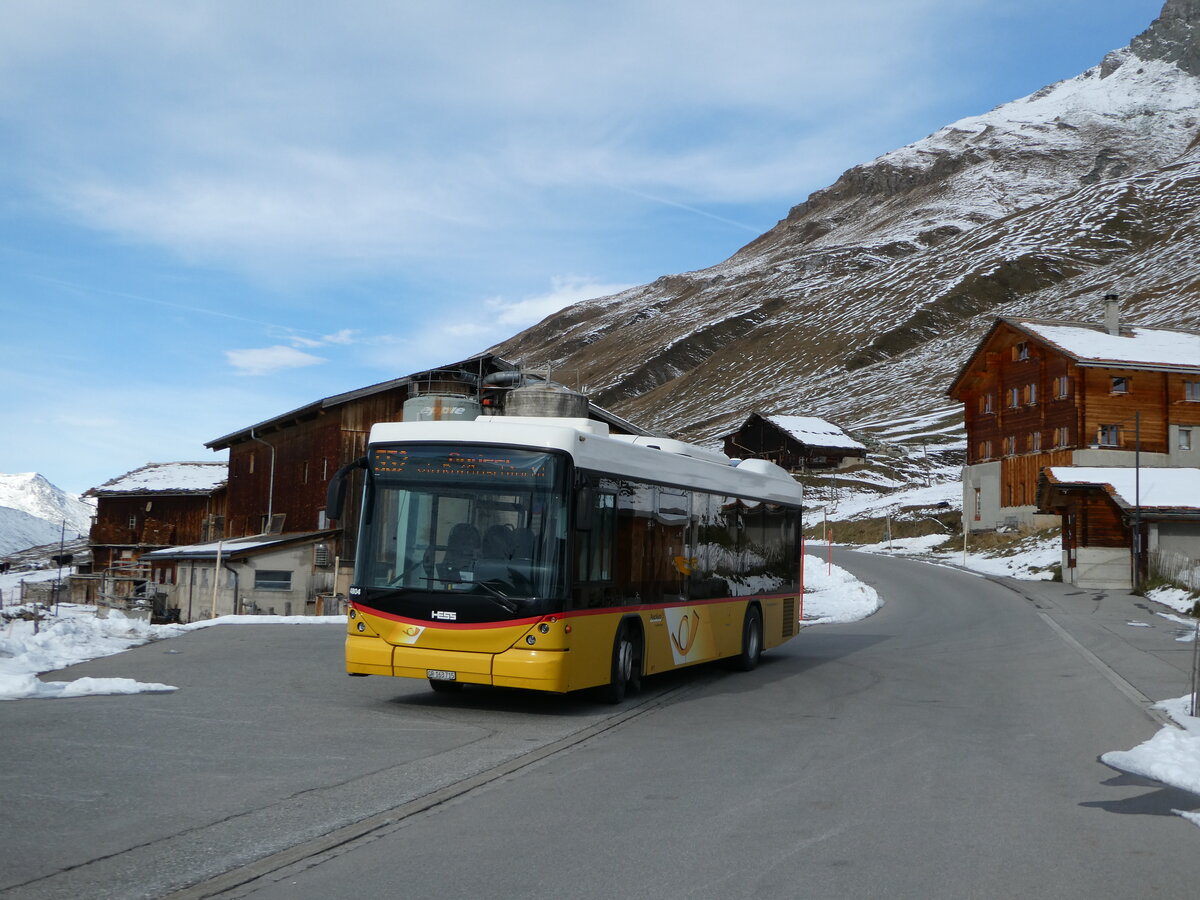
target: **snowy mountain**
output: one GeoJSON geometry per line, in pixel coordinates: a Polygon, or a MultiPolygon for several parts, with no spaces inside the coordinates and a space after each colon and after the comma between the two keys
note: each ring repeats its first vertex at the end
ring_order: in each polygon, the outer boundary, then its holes
{"type": "Polygon", "coordinates": [[[723,263],[568,308],[492,349],[510,359],[576,373],[597,402],[650,427],[707,442],[735,427],[749,411],[818,415],[853,427],[907,413],[930,441],[955,439],[961,411],[944,396],[951,378],[996,314],[1031,315],[1100,321],[1102,295],[1120,293],[1125,321],[1200,329],[1200,0],[1169,0],[1150,29],[1082,74],[978,116],[963,119],[920,141],[850,170],[791,210],[785,219],[723,263]]]}
{"type": "Polygon", "coordinates": [[[41,475],[34,473],[23,473],[10,475],[0,474],[0,554],[7,554],[33,546],[58,542],[63,532],[62,525],[66,523],[65,537],[69,540],[88,533],[95,506],[54,486],[41,475]]]}

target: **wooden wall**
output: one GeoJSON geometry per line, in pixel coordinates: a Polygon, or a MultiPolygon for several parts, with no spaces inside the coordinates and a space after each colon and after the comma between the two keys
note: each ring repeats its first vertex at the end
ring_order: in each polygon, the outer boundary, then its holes
{"type": "Polygon", "coordinates": [[[290,532],[316,530],[319,526],[319,512],[325,508],[325,496],[329,480],[343,461],[339,416],[336,412],[273,431],[261,437],[269,446],[254,440],[245,440],[230,446],[228,536],[243,536],[261,533],[264,529],[269,507],[272,515],[284,515],[283,530],[290,532]],[[272,490],[272,450],[274,450],[274,485],[272,490]]]}
{"type": "Polygon", "coordinates": [[[223,515],[225,492],[220,490],[215,496],[202,494],[154,495],[114,495],[98,497],[96,520],[89,533],[89,541],[93,546],[93,566],[99,571],[120,558],[121,549],[134,550],[134,559],[143,551],[161,547],[198,543],[208,538],[206,527],[211,516],[223,515]]]}

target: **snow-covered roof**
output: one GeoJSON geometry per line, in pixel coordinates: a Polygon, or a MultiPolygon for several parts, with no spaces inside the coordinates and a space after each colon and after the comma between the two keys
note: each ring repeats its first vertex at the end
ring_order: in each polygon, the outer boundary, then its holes
{"type": "Polygon", "coordinates": [[[327,538],[335,534],[334,530],[251,536],[197,544],[165,548],[141,555],[143,560],[152,560],[215,559],[219,552],[222,559],[232,559],[282,546],[327,538]]]}
{"type": "Polygon", "coordinates": [[[764,419],[787,433],[801,443],[815,447],[866,450],[865,445],[850,437],[838,426],[816,417],[787,415],[765,415],[764,419]]]}
{"type": "Polygon", "coordinates": [[[123,494],[207,494],[224,485],[227,480],[227,462],[171,462],[167,463],[151,463],[109,481],[86,492],[84,496],[105,496],[123,494]]]}
{"type": "Polygon", "coordinates": [[[1200,372],[1200,333],[1174,329],[1133,326],[1123,327],[1119,335],[1108,334],[1102,327],[1070,322],[1056,322],[1034,319],[1007,319],[1011,324],[1061,350],[1082,364],[1179,369],[1200,372]]]}
{"type": "Polygon", "coordinates": [[[1048,482],[1059,485],[1105,486],[1109,494],[1123,507],[1132,508],[1136,506],[1159,509],[1200,510],[1200,468],[1124,467],[1089,467],[1057,466],[1044,469],[1048,482]]]}

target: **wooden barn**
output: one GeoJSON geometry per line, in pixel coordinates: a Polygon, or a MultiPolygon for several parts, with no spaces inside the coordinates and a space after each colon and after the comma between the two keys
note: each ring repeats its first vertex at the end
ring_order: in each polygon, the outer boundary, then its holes
{"type": "Polygon", "coordinates": [[[157,549],[219,538],[223,532],[226,497],[226,464],[222,462],[174,462],[148,464],[83,493],[97,500],[97,511],[88,537],[92,563],[90,574],[73,577],[73,590],[82,601],[93,602],[115,601],[143,591],[149,583],[170,580],[170,572],[156,572],[142,561],[143,555],[157,549]]]}
{"type": "Polygon", "coordinates": [[[1200,469],[1191,468],[1065,467],[1046,467],[1040,475],[1037,500],[1039,508],[1062,517],[1062,581],[1088,588],[1128,589],[1140,583],[1150,574],[1152,560],[1163,557],[1182,558],[1200,563],[1200,469]]]}
{"type": "Polygon", "coordinates": [[[998,318],[956,376],[948,394],[963,404],[968,443],[963,502],[965,523],[973,530],[988,530],[1004,525],[1037,525],[1038,474],[1047,466],[1133,466],[1137,460],[1149,467],[1197,466],[1200,452],[1200,334],[1183,330],[1120,325],[1114,298],[1107,298],[1104,324],[1006,317],[998,318]]]}
{"type": "Polygon", "coordinates": [[[732,458],[757,458],[769,460],[792,472],[838,469],[866,460],[866,447],[835,425],[817,417],[789,415],[773,415],[753,413],[737,430],[724,438],[724,453],[732,458]]]}
{"type": "Polygon", "coordinates": [[[97,510],[89,537],[94,572],[137,561],[144,552],[163,547],[194,543],[220,536],[225,503],[226,467],[224,462],[172,462],[148,464],[87,491],[83,496],[97,498],[97,510]]]}

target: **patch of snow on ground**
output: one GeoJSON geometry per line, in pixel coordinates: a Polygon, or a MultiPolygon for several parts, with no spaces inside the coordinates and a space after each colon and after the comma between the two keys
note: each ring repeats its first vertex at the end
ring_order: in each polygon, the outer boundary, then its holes
{"type": "MultiPolygon", "coordinates": [[[[1200,794],[1200,719],[1190,716],[1192,699],[1191,694],[1157,703],[1156,708],[1166,711],[1180,728],[1164,727],[1149,740],[1128,751],[1112,751],[1101,755],[1101,761],[1117,770],[1152,779],[1176,788],[1200,794]]],[[[1176,812],[1195,824],[1200,825],[1200,813],[1176,812]]]]}
{"type": "MultiPolygon", "coordinates": [[[[928,486],[920,486],[883,494],[866,491],[857,491],[828,505],[828,516],[831,521],[843,520],[864,517],[883,517],[890,509],[904,507],[935,507],[940,503],[947,503],[951,509],[961,508],[962,496],[961,482],[949,481],[928,486]]],[[[810,510],[806,511],[806,522],[814,522],[822,516],[822,509],[810,510]]]]}
{"type": "Polygon", "coordinates": [[[1195,641],[1198,625],[1198,620],[1188,618],[1184,618],[1166,613],[1157,613],[1157,615],[1163,618],[1182,626],[1176,638],[1178,642],[1190,643],[1195,641]]]}
{"type": "Polygon", "coordinates": [[[1190,613],[1197,601],[1194,594],[1181,588],[1160,587],[1147,592],[1146,598],[1162,605],[1167,606],[1180,613],[1190,613]]]}
{"type": "Polygon", "coordinates": [[[875,590],[860,581],[844,569],[811,555],[806,554],[804,560],[804,580],[803,615],[805,625],[844,623],[856,621],[870,616],[882,606],[883,601],[875,590]]]}
{"type": "Polygon", "coordinates": [[[854,549],[884,555],[909,556],[962,568],[984,575],[1010,577],[1027,580],[1048,580],[1052,578],[1051,568],[1061,562],[1060,538],[1056,535],[1045,538],[1031,537],[1016,546],[1015,551],[1003,555],[969,550],[964,554],[961,549],[937,549],[946,543],[947,535],[939,533],[920,537],[895,539],[871,545],[855,546],[854,549]]]}
{"type": "MultiPolygon", "coordinates": [[[[175,687],[157,683],[144,683],[125,678],[83,678],[70,682],[43,682],[36,675],[97,658],[112,655],[153,640],[173,637],[198,628],[227,624],[324,624],[345,625],[346,616],[305,617],[253,616],[227,616],[185,625],[152,625],[139,618],[129,617],[113,609],[106,618],[97,618],[94,607],[60,603],[57,616],[42,609],[43,618],[36,627],[32,620],[13,617],[0,628],[0,700],[65,698],[86,696],[174,691],[175,687]]],[[[33,613],[33,607],[5,607],[6,616],[16,616],[22,611],[33,613]]]]}

